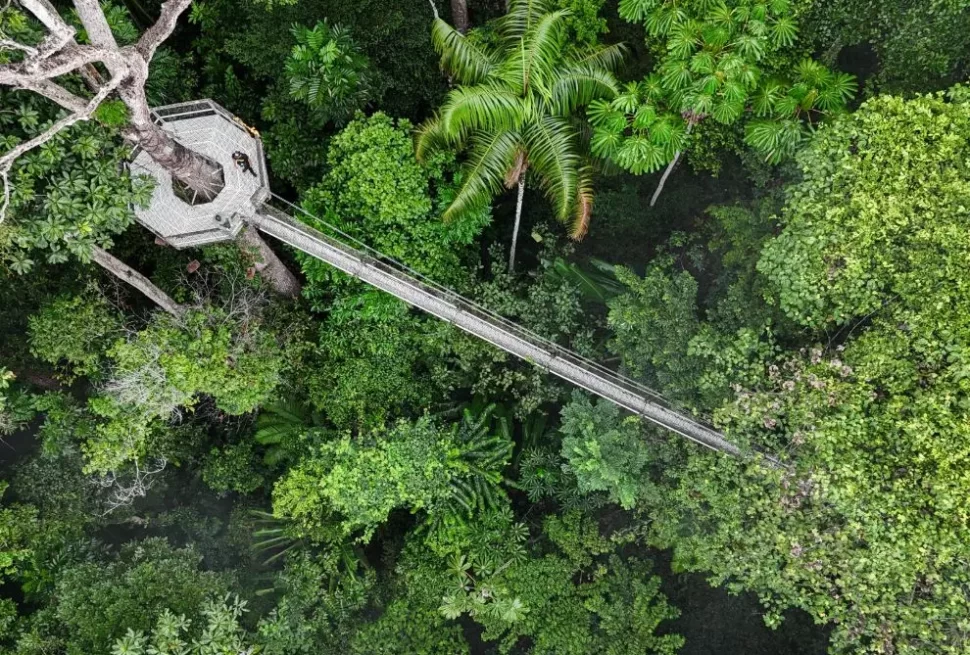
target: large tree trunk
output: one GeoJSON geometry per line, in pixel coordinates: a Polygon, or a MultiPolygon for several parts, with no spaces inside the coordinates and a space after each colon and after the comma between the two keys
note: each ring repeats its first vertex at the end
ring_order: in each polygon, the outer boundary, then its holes
{"type": "Polygon", "coordinates": [[[186,309],[176,302],[162,290],[144,276],[118,259],[102,248],[95,246],[93,250],[93,260],[109,272],[128,284],[134,287],[168,313],[176,317],[181,317],[186,309]]]}
{"type": "Polygon", "coordinates": [[[518,236],[520,227],[521,215],[523,206],[525,186],[525,171],[519,177],[517,200],[512,242],[511,246],[509,262],[509,273],[514,273],[515,260],[518,236]]]}
{"type": "MultiPolygon", "coordinates": [[[[214,198],[224,186],[223,170],[206,158],[183,146],[155,124],[151,117],[143,84],[122,85],[120,93],[130,112],[129,126],[125,133],[126,138],[140,146],[156,162],[202,197],[214,198]]],[[[242,245],[256,250],[257,260],[256,269],[277,293],[287,297],[296,298],[301,293],[301,286],[295,277],[266,243],[254,228],[247,226],[241,235],[242,245]]]]}
{"type": "Polygon", "coordinates": [[[224,174],[220,166],[199,154],[181,145],[152,120],[144,88],[147,72],[147,66],[142,74],[134,73],[131,80],[123,84],[118,91],[129,110],[129,125],[124,134],[127,139],[141,148],[156,162],[178,180],[194,191],[203,199],[213,200],[224,187],[224,174]]]}
{"type": "Polygon", "coordinates": [[[466,34],[470,26],[467,0],[451,0],[451,7],[453,26],[462,34],[466,34]]]}
{"type": "Polygon", "coordinates": [[[247,224],[240,234],[241,242],[252,251],[256,259],[256,269],[259,273],[272,287],[276,291],[282,295],[293,298],[299,297],[302,289],[301,285],[294,275],[283,263],[261,236],[253,225],[247,224]]]}
{"type": "Polygon", "coordinates": [[[147,126],[138,127],[133,125],[126,132],[126,137],[140,147],[156,162],[171,174],[173,178],[181,182],[194,191],[198,197],[207,201],[213,200],[225,186],[223,170],[220,166],[175,141],[168,133],[151,123],[147,126]]]}

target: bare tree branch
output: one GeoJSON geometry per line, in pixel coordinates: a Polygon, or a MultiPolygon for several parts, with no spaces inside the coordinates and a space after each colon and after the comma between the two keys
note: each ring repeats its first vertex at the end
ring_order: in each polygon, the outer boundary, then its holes
{"type": "Polygon", "coordinates": [[[36,17],[48,30],[49,34],[40,45],[38,49],[38,60],[45,59],[73,41],[77,31],[66,22],[48,0],[19,0],[19,4],[36,17]]]}
{"type": "Polygon", "coordinates": [[[146,468],[142,469],[140,462],[136,459],[134,463],[134,470],[129,473],[119,474],[113,471],[108,473],[96,481],[97,485],[106,490],[111,490],[111,494],[106,500],[106,510],[101,516],[105,516],[122,507],[132,506],[136,499],[145,497],[161,473],[165,470],[167,463],[166,458],[153,458],[146,463],[146,468]]]}
{"type": "Polygon", "coordinates": [[[17,50],[25,53],[29,57],[35,57],[39,54],[36,48],[8,39],[0,39],[0,50],[6,49],[7,50],[17,50]]]}
{"type": "Polygon", "coordinates": [[[37,93],[53,101],[62,107],[73,113],[83,112],[87,105],[87,100],[68,91],[61,86],[49,80],[38,80],[26,83],[20,88],[37,93]]]}
{"type": "Polygon", "coordinates": [[[100,4],[99,0],[74,0],[75,9],[87,33],[88,39],[92,44],[117,50],[118,44],[110,28],[100,4]]]}
{"type": "Polygon", "coordinates": [[[177,318],[182,317],[186,308],[176,302],[147,278],[140,273],[109,253],[109,252],[97,246],[93,248],[92,257],[95,262],[117,277],[134,287],[168,313],[177,318]]]}
{"type": "MultiPolygon", "coordinates": [[[[63,21],[56,10],[45,0],[27,0],[21,3],[50,30],[53,37],[49,35],[41,46],[42,50],[8,39],[0,39],[0,49],[11,49],[21,51],[29,58],[38,62],[46,58],[64,46],[72,44],[76,45],[74,28],[63,21]]],[[[104,79],[92,63],[84,65],[79,71],[90,91],[96,92],[104,82],[104,79]]],[[[63,106],[67,106],[55,98],[47,95],[63,106]]],[[[8,0],[3,9],[10,5],[12,0],[8,0]]],[[[78,109],[66,107],[73,112],[78,109]]]]}
{"type": "Polygon", "coordinates": [[[52,139],[63,130],[81,121],[89,120],[102,101],[120,85],[121,79],[116,77],[103,87],[87,104],[82,111],[73,113],[57,121],[48,129],[31,139],[20,144],[0,157],[0,181],[3,187],[0,205],[0,223],[4,221],[10,198],[9,173],[16,160],[25,153],[46,143],[52,139]]]}
{"type": "Polygon", "coordinates": [[[51,79],[68,74],[84,66],[97,62],[102,62],[110,69],[117,70],[127,68],[127,62],[123,52],[97,46],[71,44],[64,47],[58,52],[42,59],[31,58],[22,62],[0,66],[0,85],[22,87],[31,81],[42,79],[51,79]]]}
{"type": "Polygon", "coordinates": [[[147,63],[152,60],[157,49],[174,31],[179,17],[191,4],[193,0],[166,0],[162,5],[159,19],[141,37],[135,47],[147,63]]]}
{"type": "Polygon", "coordinates": [[[47,29],[50,33],[62,33],[71,32],[72,39],[74,35],[74,29],[63,19],[59,13],[48,0],[19,0],[19,4],[36,17],[47,29]]]}

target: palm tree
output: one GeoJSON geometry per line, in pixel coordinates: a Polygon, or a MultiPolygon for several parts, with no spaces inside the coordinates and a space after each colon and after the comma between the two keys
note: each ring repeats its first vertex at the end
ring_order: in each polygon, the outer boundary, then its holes
{"type": "Polygon", "coordinates": [[[459,190],[444,215],[446,219],[486,205],[504,188],[519,187],[509,267],[513,271],[527,174],[544,191],[560,221],[571,222],[571,236],[579,240],[587,231],[592,205],[590,174],[583,157],[579,132],[571,118],[576,111],[596,99],[615,96],[618,84],[611,71],[624,56],[621,45],[579,49],[565,42],[564,24],[568,11],[549,11],[548,0],[513,0],[507,15],[495,22],[495,37],[487,43],[473,33],[467,37],[438,17],[434,22],[433,43],[441,58],[441,64],[456,84],[437,114],[419,128],[416,141],[417,158],[424,159],[432,150],[444,148],[465,149],[468,153],[459,190]]]}

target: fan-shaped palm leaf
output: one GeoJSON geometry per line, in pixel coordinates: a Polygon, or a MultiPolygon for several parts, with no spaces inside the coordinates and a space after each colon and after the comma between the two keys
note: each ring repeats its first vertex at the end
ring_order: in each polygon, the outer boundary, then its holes
{"type": "Polygon", "coordinates": [[[793,19],[786,16],[782,16],[772,25],[769,31],[772,41],[776,47],[789,47],[793,45],[798,31],[797,25],[793,19]]]}
{"type": "Polygon", "coordinates": [[[590,147],[593,154],[599,157],[608,159],[613,157],[624,140],[623,130],[614,130],[608,127],[595,127],[592,136],[590,143],[590,147]]]}
{"type": "Polygon", "coordinates": [[[624,141],[615,156],[617,163],[624,168],[636,174],[654,172],[667,163],[666,153],[667,149],[652,142],[647,135],[634,135],[624,141]]]}
{"type": "Polygon", "coordinates": [[[656,6],[656,0],[621,0],[618,9],[620,17],[627,22],[634,22],[638,23],[644,20],[648,15],[656,6]]]}

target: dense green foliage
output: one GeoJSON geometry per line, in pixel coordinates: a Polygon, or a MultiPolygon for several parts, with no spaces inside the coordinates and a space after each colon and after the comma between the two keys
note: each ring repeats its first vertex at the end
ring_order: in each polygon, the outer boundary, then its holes
{"type": "MultiPolygon", "coordinates": [[[[467,3],[473,28],[464,34],[448,25],[448,3],[419,0],[197,0],[152,63],[147,92],[154,104],[211,96],[262,132],[274,189],[297,205],[296,218],[364,249],[383,266],[394,260],[556,343],[618,369],[664,396],[669,407],[709,422],[752,457],[735,459],[700,448],[308,256],[273,244],[304,285],[300,299],[272,295],[250,252],[225,244],[184,251],[158,247],[133,221],[132,208],[150,198],[153,184],[124,170],[126,110],[117,100],[14,163],[0,250],[0,655],[237,655],[397,654],[672,655],[679,652],[952,655],[970,650],[970,512],[970,240],[970,103],[966,1],[774,0],[524,0],[467,3]],[[95,246],[111,248],[181,305],[167,314],[90,264],[95,246]],[[648,209],[659,170],[686,153],[692,169],[670,178],[664,202],[648,209]]],[[[64,112],[29,89],[0,89],[0,155],[44,130],[64,112]]],[[[0,67],[14,65],[45,36],[21,3],[0,7],[0,67]]],[[[159,2],[107,2],[104,13],[120,44],[132,44],[151,23],[159,2]]],[[[73,93],[88,94],[80,75],[59,77],[73,93]]]]}
{"type": "Polygon", "coordinates": [[[653,72],[639,83],[631,82],[614,99],[594,102],[588,111],[595,129],[591,143],[593,152],[636,174],[656,171],[689,147],[689,136],[695,125],[709,117],[722,126],[729,126],[747,116],[746,141],[774,163],[792,155],[809,132],[809,127],[823,116],[841,111],[855,89],[852,78],[807,59],[796,64],[792,53],[799,33],[796,11],[787,0],[744,0],[716,3],[703,0],[685,3],[649,0],[622,0],[618,9],[625,20],[643,23],[657,59],[653,72]]]}
{"type": "Polygon", "coordinates": [[[365,103],[369,92],[367,79],[369,63],[353,42],[345,29],[320,22],[312,30],[298,25],[293,30],[296,42],[287,64],[286,72],[290,81],[290,93],[293,97],[304,101],[316,112],[320,113],[324,121],[332,120],[340,125],[365,103]]]}

